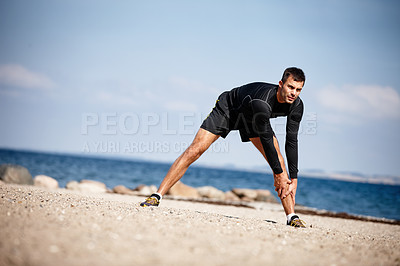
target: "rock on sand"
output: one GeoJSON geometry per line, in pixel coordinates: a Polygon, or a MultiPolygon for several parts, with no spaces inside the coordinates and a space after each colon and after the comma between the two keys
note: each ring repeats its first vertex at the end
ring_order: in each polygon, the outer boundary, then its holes
{"type": "Polygon", "coordinates": [[[105,184],[104,183],[92,180],[82,180],[78,183],[77,181],[71,181],[67,183],[66,188],[72,190],[78,191],[86,193],[103,193],[107,192],[107,188],[105,184]]]}
{"type": "Polygon", "coordinates": [[[127,195],[132,195],[134,194],[133,190],[130,189],[122,185],[118,185],[113,188],[113,192],[118,194],[127,195]]]}
{"type": "Polygon", "coordinates": [[[58,181],[51,177],[44,175],[38,175],[32,180],[34,181],[34,185],[37,186],[49,189],[55,189],[59,188],[59,186],[58,181]]]}
{"type": "Polygon", "coordinates": [[[191,198],[199,198],[201,197],[197,189],[190,186],[184,184],[180,181],[178,181],[168,192],[167,194],[173,196],[177,196],[191,198]]]}
{"type": "Polygon", "coordinates": [[[4,181],[6,183],[11,183],[29,185],[33,185],[33,181],[32,177],[27,168],[23,167],[24,166],[9,164],[2,164],[4,165],[0,165],[0,180],[4,181]]]}
{"type": "Polygon", "coordinates": [[[210,186],[205,186],[197,188],[197,190],[201,197],[209,198],[214,199],[221,200],[225,200],[225,193],[222,191],[217,189],[217,188],[210,186]]]}

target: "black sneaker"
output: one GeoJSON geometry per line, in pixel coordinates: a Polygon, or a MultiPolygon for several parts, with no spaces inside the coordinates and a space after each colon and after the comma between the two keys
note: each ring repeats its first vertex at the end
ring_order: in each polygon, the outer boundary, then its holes
{"type": "Polygon", "coordinates": [[[295,216],[292,216],[290,223],[288,220],[287,225],[294,227],[301,228],[306,228],[305,223],[304,221],[300,219],[297,215],[293,215],[295,216]]]}

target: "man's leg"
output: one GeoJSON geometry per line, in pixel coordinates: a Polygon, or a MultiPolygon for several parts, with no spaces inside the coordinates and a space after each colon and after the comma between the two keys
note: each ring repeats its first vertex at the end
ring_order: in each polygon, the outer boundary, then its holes
{"type": "MultiPolygon", "coordinates": [[[[293,213],[294,213],[294,206],[292,196],[289,194],[288,196],[281,200],[286,215],[293,213]]],[[[283,156],[281,155],[279,147],[279,144],[275,136],[273,138],[276,151],[277,151],[282,170],[287,174],[283,156]]],[[[266,155],[265,155],[263,147],[261,141],[259,137],[255,138],[250,138],[251,141],[254,145],[262,154],[267,161],[268,162],[266,155]]]]}
{"type": "Polygon", "coordinates": [[[170,168],[168,172],[162,182],[158,190],[161,195],[165,195],[168,191],[175,183],[179,181],[186,171],[191,164],[195,161],[208,149],[211,144],[217,140],[220,136],[212,133],[204,129],[200,128],[191,144],[175,161],[170,168]]]}

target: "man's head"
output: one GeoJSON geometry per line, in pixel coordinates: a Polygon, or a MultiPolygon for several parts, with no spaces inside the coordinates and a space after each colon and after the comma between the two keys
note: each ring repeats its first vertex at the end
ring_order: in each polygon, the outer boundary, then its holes
{"type": "Polygon", "coordinates": [[[304,85],[305,81],[305,77],[304,73],[301,69],[294,67],[290,67],[285,70],[282,76],[281,82],[280,80],[277,95],[278,102],[283,103],[287,103],[292,104],[298,97],[304,85]]]}

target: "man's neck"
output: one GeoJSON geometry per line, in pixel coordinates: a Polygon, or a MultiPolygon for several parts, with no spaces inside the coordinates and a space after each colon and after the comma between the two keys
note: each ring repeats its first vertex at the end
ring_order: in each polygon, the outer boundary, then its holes
{"type": "Polygon", "coordinates": [[[284,103],[286,102],[282,99],[280,99],[279,94],[279,86],[276,93],[276,98],[278,103],[284,103]]]}

